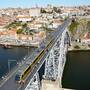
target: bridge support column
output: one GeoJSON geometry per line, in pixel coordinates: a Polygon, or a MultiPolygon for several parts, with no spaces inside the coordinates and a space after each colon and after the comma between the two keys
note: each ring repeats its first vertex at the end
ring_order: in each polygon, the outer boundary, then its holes
{"type": "Polygon", "coordinates": [[[25,89],[26,90],[40,90],[40,84],[39,73],[37,72],[29,83],[25,89]]]}
{"type": "Polygon", "coordinates": [[[59,48],[60,44],[60,37],[54,46],[54,55],[53,53],[54,57],[55,67],[55,75],[57,79],[58,74],[58,70],[59,60],[58,61],[60,54],[59,50],[60,52],[60,46],[59,48]]]}
{"type": "Polygon", "coordinates": [[[58,71],[58,78],[62,77],[60,78],[62,78],[63,70],[64,70],[64,66],[66,61],[66,56],[67,50],[68,46],[67,48],[68,44],[67,41],[68,41],[67,37],[68,39],[67,33],[68,29],[67,31],[67,27],[64,32],[63,32],[61,37],[60,46],[59,45],[60,49],[60,52],[59,50],[60,54],[58,60],[59,60],[58,71]]]}
{"type": "Polygon", "coordinates": [[[60,52],[59,50],[60,54],[59,58],[58,61],[59,59],[58,72],[58,76],[59,82],[59,86],[62,87],[61,81],[62,83],[62,77],[64,68],[66,61],[66,56],[68,48],[68,46],[67,39],[68,41],[67,37],[68,39],[67,34],[67,28],[66,28],[65,32],[62,33],[61,41],[60,46],[60,52]]]}
{"type": "Polygon", "coordinates": [[[62,33],[61,37],[59,37],[55,44],[52,48],[48,55],[47,56],[45,66],[45,71],[44,78],[47,79],[53,79],[51,80],[56,79],[54,80],[58,79],[59,80],[59,84],[61,88],[62,87],[61,83],[62,77],[63,72],[66,61],[66,55],[68,46],[67,48],[68,45],[67,42],[68,41],[67,36],[67,27],[63,33],[62,33]]]}
{"type": "Polygon", "coordinates": [[[52,49],[46,58],[45,67],[45,75],[44,73],[45,78],[49,79],[54,78],[55,78],[55,68],[54,70],[55,66],[54,63],[55,65],[54,58],[54,54],[53,56],[54,50],[52,49]]]}
{"type": "Polygon", "coordinates": [[[45,79],[53,79],[53,80],[57,78],[58,74],[58,66],[59,62],[58,58],[59,60],[60,50],[60,42],[61,38],[60,38],[56,41],[55,45],[54,45],[49,53],[46,58],[45,67],[45,75],[44,73],[45,79]]]}

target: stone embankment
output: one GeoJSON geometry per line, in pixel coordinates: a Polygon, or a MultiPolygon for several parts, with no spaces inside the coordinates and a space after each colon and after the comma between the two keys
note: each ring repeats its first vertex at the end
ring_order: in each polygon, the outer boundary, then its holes
{"type": "Polygon", "coordinates": [[[76,50],[90,50],[90,45],[85,44],[77,42],[71,42],[71,47],[70,45],[68,49],[69,51],[76,50]]]}

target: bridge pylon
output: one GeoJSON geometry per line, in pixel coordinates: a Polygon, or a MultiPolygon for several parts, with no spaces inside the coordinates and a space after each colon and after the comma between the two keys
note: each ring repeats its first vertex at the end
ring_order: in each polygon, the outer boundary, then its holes
{"type": "Polygon", "coordinates": [[[34,76],[25,89],[26,90],[40,90],[40,86],[41,88],[40,84],[39,73],[37,71],[36,74],[34,76]]]}

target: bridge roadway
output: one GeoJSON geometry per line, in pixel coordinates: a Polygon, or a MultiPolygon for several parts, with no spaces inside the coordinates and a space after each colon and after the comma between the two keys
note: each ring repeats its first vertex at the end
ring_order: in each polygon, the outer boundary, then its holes
{"type": "MultiPolygon", "coordinates": [[[[35,67],[33,69],[30,73],[29,77],[27,77],[27,82],[22,86],[16,83],[14,79],[15,79],[15,75],[17,71],[21,66],[17,67],[17,69],[13,72],[12,76],[11,74],[10,77],[6,80],[7,81],[1,84],[3,85],[0,85],[0,90],[24,90],[29,81],[29,79],[30,81],[36,72],[40,67],[43,63],[45,58],[48,53],[47,51],[42,58],[41,56],[41,61],[40,59],[39,64],[38,62],[36,66],[35,64],[35,67]]],[[[50,35],[55,38],[53,42],[53,45],[55,43],[56,39],[57,39],[59,38],[56,36],[60,36],[64,30],[68,25],[70,22],[69,20],[65,21],[62,25],[59,26],[55,32],[50,35]]],[[[28,57],[23,65],[27,64],[25,63],[29,61],[31,65],[32,62],[35,58],[40,52],[42,50],[46,47],[45,46],[41,46],[40,48],[35,51],[33,55],[28,57]]],[[[47,45],[46,42],[43,44],[47,45]]]]}

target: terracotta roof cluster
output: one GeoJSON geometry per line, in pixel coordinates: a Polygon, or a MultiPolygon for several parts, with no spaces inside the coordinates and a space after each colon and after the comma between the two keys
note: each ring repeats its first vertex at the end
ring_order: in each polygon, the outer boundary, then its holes
{"type": "Polygon", "coordinates": [[[2,18],[0,18],[0,26],[1,26],[5,25],[8,21],[2,18]]]}

